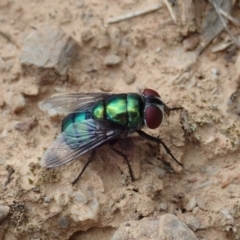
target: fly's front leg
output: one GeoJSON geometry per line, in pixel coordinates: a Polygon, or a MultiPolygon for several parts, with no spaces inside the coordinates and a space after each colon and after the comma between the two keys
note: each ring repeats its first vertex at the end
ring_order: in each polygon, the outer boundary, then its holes
{"type": "Polygon", "coordinates": [[[84,172],[91,161],[93,160],[95,153],[96,150],[94,148],[91,152],[87,161],[83,168],[77,177],[72,183],[73,186],[76,182],[77,182],[84,172]]]}
{"type": "Polygon", "coordinates": [[[140,130],[137,130],[137,132],[139,135],[140,136],[145,139],[151,141],[161,144],[162,144],[162,145],[168,154],[171,156],[173,160],[181,166],[183,166],[183,164],[178,161],[171,152],[171,151],[163,141],[159,138],[154,137],[140,130]]]}
{"type": "Polygon", "coordinates": [[[110,148],[116,153],[122,157],[126,162],[128,166],[130,176],[132,181],[134,181],[133,173],[132,170],[131,166],[127,157],[127,155],[126,155],[114,147],[115,144],[117,143],[118,139],[115,139],[109,142],[109,144],[110,148]]]}

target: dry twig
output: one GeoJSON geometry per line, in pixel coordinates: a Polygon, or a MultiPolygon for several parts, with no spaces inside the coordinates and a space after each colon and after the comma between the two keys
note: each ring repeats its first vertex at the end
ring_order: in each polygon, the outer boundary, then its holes
{"type": "Polygon", "coordinates": [[[143,10],[139,10],[125,14],[117,17],[111,18],[110,17],[107,21],[107,23],[115,23],[129,19],[139,16],[155,11],[161,8],[163,6],[160,4],[156,4],[154,5],[148,9],[143,10]]]}

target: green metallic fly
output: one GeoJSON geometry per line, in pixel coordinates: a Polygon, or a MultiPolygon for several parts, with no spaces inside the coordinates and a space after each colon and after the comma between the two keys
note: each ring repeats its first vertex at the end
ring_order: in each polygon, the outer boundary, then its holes
{"type": "Polygon", "coordinates": [[[145,89],[142,94],[134,93],[111,94],[105,93],[79,93],[56,96],[46,100],[42,104],[43,108],[47,109],[52,108],[56,109],[61,112],[68,113],[62,123],[62,132],[47,150],[44,154],[41,160],[41,165],[47,168],[53,168],[63,165],[76,159],[83,154],[92,151],[87,162],[78,176],[72,183],[76,183],[83,173],[88,165],[92,160],[95,153],[95,148],[108,143],[113,151],[122,156],[128,165],[130,175],[132,180],[134,180],[133,173],[129,162],[127,156],[113,146],[119,138],[127,137],[131,133],[137,132],[142,138],[162,144],[165,149],[175,162],[182,166],[182,165],[173,155],[170,150],[162,140],[149,135],[141,130],[145,126],[151,129],[155,129],[160,126],[165,117],[169,117],[170,111],[182,109],[183,108],[169,108],[161,99],[160,95],[155,91],[151,89],[145,89]]]}

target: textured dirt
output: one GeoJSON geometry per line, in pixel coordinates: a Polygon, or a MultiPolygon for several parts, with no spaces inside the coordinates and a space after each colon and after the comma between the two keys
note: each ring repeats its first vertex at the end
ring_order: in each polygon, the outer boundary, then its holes
{"type": "MultiPolygon", "coordinates": [[[[195,50],[184,51],[182,31],[174,23],[165,5],[155,12],[114,24],[105,24],[109,18],[154,5],[155,1],[140,2],[131,0],[117,1],[59,1],[13,1],[1,0],[0,5],[0,184],[0,204],[10,206],[10,214],[1,221],[0,239],[110,239],[120,224],[126,221],[172,213],[185,222],[189,215],[196,217],[201,223],[194,235],[199,239],[238,239],[240,235],[239,225],[240,193],[239,105],[237,83],[239,75],[238,52],[229,59],[226,50],[215,53],[211,53],[211,46],[226,38],[228,34],[222,33],[198,58],[195,50]],[[160,136],[169,147],[176,158],[184,164],[183,169],[171,160],[161,147],[133,135],[128,144],[117,146],[129,156],[136,181],[130,182],[127,166],[122,159],[105,146],[98,149],[97,155],[84,174],[82,179],[73,187],[71,183],[87,160],[88,154],[81,157],[81,161],[76,161],[68,165],[51,170],[42,169],[39,165],[39,161],[44,151],[51,143],[60,130],[61,121],[51,119],[39,109],[38,103],[55,93],[74,92],[139,92],[145,88],[152,88],[159,92],[163,100],[170,106],[182,106],[184,111],[175,112],[159,129],[153,131],[145,130],[155,136],[160,136]],[[23,36],[42,23],[59,26],[80,45],[80,53],[78,59],[70,70],[68,79],[64,81],[57,80],[53,83],[47,85],[36,83],[35,78],[23,77],[19,57],[21,53],[23,36]],[[12,104],[16,104],[14,98],[16,90],[24,93],[25,105],[22,110],[13,110],[6,102],[12,100],[12,104]],[[116,54],[121,58],[121,62],[113,66],[105,66],[105,57],[111,54],[116,54]],[[120,47],[116,47],[118,39],[111,43],[108,36],[119,30],[120,47]],[[171,164],[175,171],[170,172],[160,160],[164,160],[171,164]],[[189,207],[188,202],[195,197],[196,203],[189,207]],[[9,92],[13,93],[8,100],[4,96],[9,92]],[[167,204],[167,208],[161,209],[162,204],[167,204]],[[25,132],[15,128],[16,124],[25,132]]],[[[238,16],[239,9],[235,9],[234,15],[238,16]]],[[[234,28],[234,34],[239,34],[239,30],[234,28]]]]}

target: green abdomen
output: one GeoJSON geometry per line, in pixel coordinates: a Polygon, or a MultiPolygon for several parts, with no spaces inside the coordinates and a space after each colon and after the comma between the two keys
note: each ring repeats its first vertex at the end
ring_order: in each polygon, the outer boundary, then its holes
{"type": "Polygon", "coordinates": [[[107,120],[112,123],[125,127],[130,128],[140,128],[143,124],[143,101],[140,95],[132,93],[127,94],[116,94],[112,95],[108,98],[106,100],[102,100],[95,103],[92,108],[87,111],[72,113],[65,117],[62,123],[62,131],[65,131],[67,127],[77,122],[81,122],[91,118],[96,119],[102,119],[107,120]]]}
{"type": "Polygon", "coordinates": [[[80,112],[72,113],[65,117],[63,121],[62,122],[62,132],[66,130],[66,128],[76,122],[79,122],[84,121],[88,119],[92,118],[92,116],[91,112],[85,111],[84,112],[80,112]]]}
{"type": "Polygon", "coordinates": [[[104,101],[100,101],[94,106],[92,110],[93,116],[96,119],[105,119],[115,124],[131,128],[137,128],[143,124],[143,118],[142,113],[143,105],[143,101],[141,97],[137,94],[131,93],[129,94],[116,94],[111,96],[107,99],[104,101]]]}

